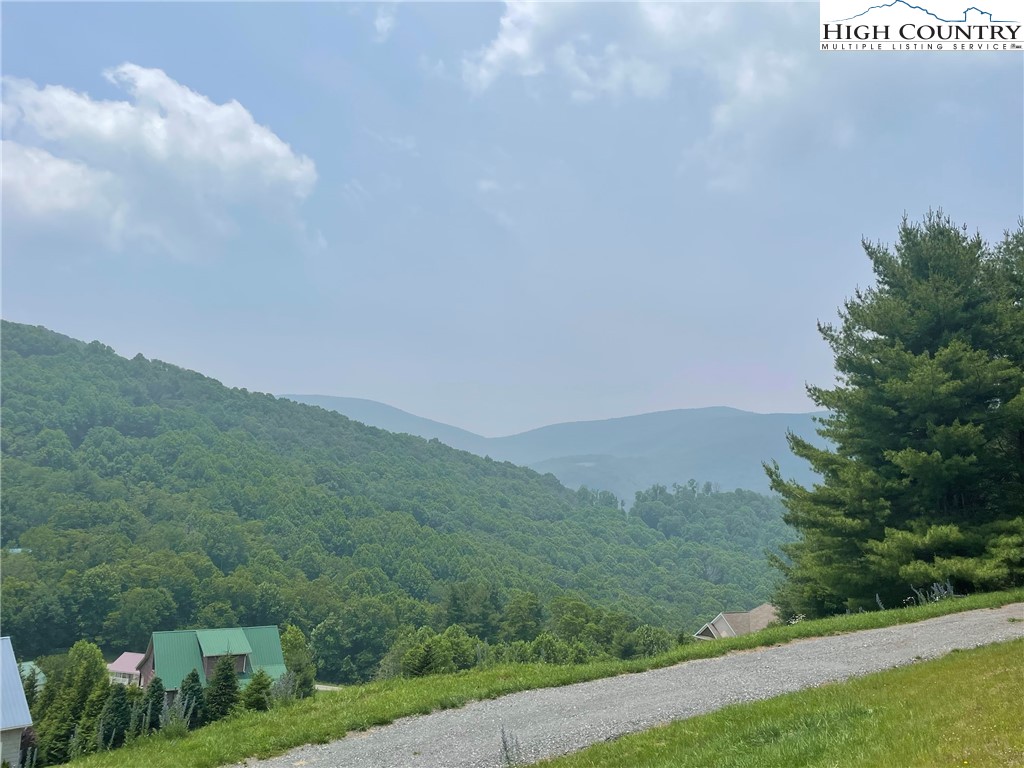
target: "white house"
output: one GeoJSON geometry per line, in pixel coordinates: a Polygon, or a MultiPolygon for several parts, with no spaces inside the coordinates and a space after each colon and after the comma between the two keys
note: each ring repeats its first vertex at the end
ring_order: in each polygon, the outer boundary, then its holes
{"type": "Polygon", "coordinates": [[[144,654],[135,652],[123,652],[120,657],[107,665],[111,683],[118,683],[124,685],[140,685],[140,674],[138,670],[138,666],[144,658],[144,654]]]}
{"type": "Polygon", "coordinates": [[[0,763],[6,762],[13,766],[21,765],[21,741],[24,730],[32,725],[32,721],[12,645],[9,637],[1,637],[0,642],[0,763]]]}

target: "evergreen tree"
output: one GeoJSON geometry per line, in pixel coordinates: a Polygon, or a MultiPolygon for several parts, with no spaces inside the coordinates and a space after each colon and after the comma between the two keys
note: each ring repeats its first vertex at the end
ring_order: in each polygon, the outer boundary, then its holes
{"type": "Polygon", "coordinates": [[[101,718],[103,710],[110,695],[111,686],[106,680],[94,688],[78,718],[68,750],[68,757],[72,759],[101,749],[106,748],[100,737],[101,718]]]}
{"type": "Polygon", "coordinates": [[[100,648],[86,641],[78,641],[69,651],[66,664],[57,678],[53,682],[55,688],[51,695],[45,689],[52,683],[49,679],[41,697],[37,702],[40,718],[37,727],[39,742],[38,760],[41,765],[65,762],[69,757],[69,750],[76,731],[83,727],[95,727],[84,715],[92,715],[96,707],[86,707],[87,703],[106,694],[108,683],[108,672],[100,648]]]}
{"type": "Polygon", "coordinates": [[[206,721],[206,707],[204,691],[197,670],[193,669],[182,681],[177,695],[182,698],[182,707],[190,730],[202,726],[206,721]]]}
{"type": "Polygon", "coordinates": [[[154,676],[147,685],[143,705],[144,716],[143,727],[143,732],[156,731],[160,728],[166,697],[166,691],[160,676],[154,676]]]}
{"type": "Polygon", "coordinates": [[[303,698],[313,695],[315,688],[315,676],[316,670],[311,649],[302,631],[298,627],[288,624],[285,628],[281,636],[282,649],[287,670],[294,675],[295,683],[293,694],[298,698],[303,698]]]}
{"type": "Polygon", "coordinates": [[[214,722],[228,716],[239,702],[239,686],[233,657],[225,654],[216,664],[213,677],[205,692],[206,710],[208,722],[214,722]]]}
{"type": "Polygon", "coordinates": [[[790,447],[823,476],[812,490],[782,479],[777,465],[767,467],[773,488],[782,495],[788,511],[785,519],[801,533],[800,541],[783,547],[790,562],[776,561],[787,576],[775,600],[784,613],[817,615],[875,605],[876,595],[887,605],[897,605],[913,586],[950,579],[960,591],[1009,587],[1024,580],[1024,430],[1024,289],[1024,225],[993,250],[940,214],[928,214],[920,225],[903,220],[894,252],[879,244],[863,243],[876,275],[876,286],[856,292],[840,313],[842,324],[818,326],[834,354],[839,383],[835,388],[807,387],[813,402],[830,412],[818,430],[833,446],[823,450],[790,434],[790,447]]]}
{"type": "Polygon", "coordinates": [[[120,747],[124,742],[130,726],[130,707],[126,693],[125,686],[116,684],[112,686],[99,718],[98,741],[102,748],[109,749],[120,747]]]}
{"type": "Polygon", "coordinates": [[[273,682],[269,675],[261,668],[250,679],[241,697],[242,705],[245,709],[259,711],[267,711],[270,707],[270,693],[273,682]]]}
{"type": "Polygon", "coordinates": [[[22,684],[26,699],[30,712],[33,707],[38,692],[39,684],[38,671],[36,667],[32,666],[26,674],[22,674],[22,684]]]}

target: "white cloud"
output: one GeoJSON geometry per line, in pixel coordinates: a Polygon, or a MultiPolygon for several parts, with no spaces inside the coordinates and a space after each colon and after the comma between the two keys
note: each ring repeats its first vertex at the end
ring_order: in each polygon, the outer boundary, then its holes
{"type": "Polygon", "coordinates": [[[395,26],[397,13],[396,8],[392,5],[382,5],[377,8],[374,22],[375,34],[374,38],[375,42],[382,43],[386,41],[390,36],[395,26]]]}
{"type": "Polygon", "coordinates": [[[59,218],[73,210],[109,223],[112,210],[118,213],[116,238],[109,228],[107,241],[123,246],[135,238],[161,243],[168,249],[193,248],[205,238],[230,237],[239,230],[233,215],[252,206],[275,214],[297,226],[297,207],[311,194],[318,176],[312,159],[298,154],[236,101],[219,104],[179,83],[162,71],[127,63],[103,73],[108,80],[128,92],[130,101],[99,100],[60,85],[38,86],[29,80],[3,77],[3,127],[5,138],[4,194],[12,214],[37,220],[59,218]],[[55,198],[46,203],[37,186],[25,182],[26,172],[47,178],[46,195],[55,198]]]}
{"type": "Polygon", "coordinates": [[[777,122],[779,113],[813,80],[813,69],[797,44],[813,15],[813,9],[786,3],[709,3],[661,2],[581,4],[555,16],[556,3],[542,6],[508,1],[495,38],[475,55],[464,59],[464,83],[475,92],[485,91],[502,74],[533,76],[544,73],[564,88],[568,98],[579,103],[622,98],[656,99],[669,97],[676,79],[697,97],[679,102],[683,118],[704,135],[691,136],[680,150],[689,170],[696,168],[712,187],[736,189],[746,184],[769,132],[764,126],[777,122]]]}
{"type": "Polygon", "coordinates": [[[653,98],[663,95],[670,84],[671,76],[667,67],[655,64],[638,57],[624,54],[618,45],[608,44],[600,55],[578,53],[574,43],[568,42],[559,47],[555,56],[563,72],[572,84],[571,98],[578,101],[590,101],[602,92],[616,97],[627,91],[638,97],[653,98]]]}
{"type": "Polygon", "coordinates": [[[490,193],[499,191],[501,187],[498,182],[493,179],[485,178],[477,180],[477,190],[481,193],[490,193]]]}
{"type": "Polygon", "coordinates": [[[55,214],[81,213],[98,206],[108,210],[116,207],[111,203],[116,196],[116,181],[112,173],[95,170],[80,162],[59,158],[42,149],[22,145],[12,140],[3,140],[2,145],[2,186],[6,206],[13,206],[27,217],[46,218],[55,214]]]}
{"type": "Polygon", "coordinates": [[[545,26],[558,14],[558,4],[530,2],[523,0],[507,0],[505,11],[499,22],[499,31],[494,40],[473,55],[463,59],[463,80],[472,91],[481,92],[490,87],[497,78],[507,70],[523,76],[533,76],[545,71],[539,48],[545,26]]]}
{"type": "Polygon", "coordinates": [[[794,54],[782,54],[772,50],[747,50],[739,59],[730,61],[722,66],[719,75],[725,97],[713,110],[712,119],[715,128],[719,130],[732,128],[752,111],[756,110],[766,103],[777,101],[788,95],[792,87],[794,77],[799,71],[799,60],[794,54]]]}
{"type": "Polygon", "coordinates": [[[683,43],[710,37],[722,32],[734,20],[733,9],[724,4],[668,3],[661,2],[642,2],[637,5],[641,22],[654,39],[674,47],[683,43]]]}

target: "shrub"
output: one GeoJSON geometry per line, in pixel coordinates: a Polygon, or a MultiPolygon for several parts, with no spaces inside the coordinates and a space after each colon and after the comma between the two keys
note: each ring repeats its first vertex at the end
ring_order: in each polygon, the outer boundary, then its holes
{"type": "Polygon", "coordinates": [[[260,669],[252,677],[242,694],[241,701],[242,705],[245,709],[257,711],[267,711],[270,707],[270,694],[273,681],[264,670],[260,669]]]}

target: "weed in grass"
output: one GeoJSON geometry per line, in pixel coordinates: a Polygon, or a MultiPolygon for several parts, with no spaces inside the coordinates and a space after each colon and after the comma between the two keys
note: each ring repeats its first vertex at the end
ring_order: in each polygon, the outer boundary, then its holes
{"type": "Polygon", "coordinates": [[[517,768],[526,764],[522,756],[522,751],[517,737],[509,731],[507,733],[503,725],[501,731],[501,735],[502,747],[500,757],[505,768],[517,768]]]}

